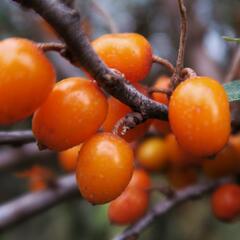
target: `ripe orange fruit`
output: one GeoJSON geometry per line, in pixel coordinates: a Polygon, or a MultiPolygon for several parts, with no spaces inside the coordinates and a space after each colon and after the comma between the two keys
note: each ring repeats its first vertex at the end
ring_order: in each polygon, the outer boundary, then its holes
{"type": "Polygon", "coordinates": [[[142,169],[135,169],[133,173],[132,177],[127,187],[129,188],[133,187],[134,188],[138,188],[144,190],[145,190],[149,189],[151,185],[151,181],[148,173],[142,169]]]}
{"type": "Polygon", "coordinates": [[[142,36],[138,34],[134,33],[123,33],[119,34],[107,34],[100,37],[93,41],[92,45],[94,49],[99,56],[105,63],[108,67],[116,69],[125,75],[126,79],[132,82],[140,81],[146,77],[149,72],[151,68],[152,62],[152,50],[151,46],[147,40],[142,36]]]}
{"type": "Polygon", "coordinates": [[[50,149],[60,151],[68,149],[81,143],[94,134],[95,134],[105,119],[107,112],[107,101],[104,95],[94,82],[88,80],[83,78],[68,78],[57,83],[49,96],[42,106],[36,111],[33,118],[32,127],[35,136],[40,144],[46,146],[50,149]]]}
{"type": "Polygon", "coordinates": [[[101,204],[109,202],[119,196],[127,186],[132,176],[133,170],[133,152],[127,142],[115,135],[108,133],[100,133],[95,135],[85,142],[80,151],[79,154],[76,172],[77,182],[81,193],[85,199],[94,204],[101,204]]]}
{"type": "MultiPolygon", "coordinates": [[[[154,88],[159,89],[169,89],[170,83],[170,78],[166,76],[162,76],[158,78],[158,79],[153,86],[154,88]]],[[[169,100],[166,94],[157,92],[155,92],[152,94],[152,98],[156,101],[163,104],[167,105],[169,104],[169,100]]]]}
{"type": "Polygon", "coordinates": [[[204,160],[203,165],[203,171],[208,177],[213,178],[217,178],[225,176],[232,175],[236,173],[239,173],[240,169],[240,166],[237,153],[233,146],[229,145],[227,145],[223,150],[216,155],[215,159],[210,159],[204,160]]]}
{"type": "MultiPolygon", "coordinates": [[[[104,131],[111,132],[113,129],[116,123],[123,117],[132,111],[128,106],[122,103],[115,98],[111,96],[108,100],[108,107],[109,105],[107,116],[104,123],[103,122],[103,127],[104,131]]],[[[146,131],[148,130],[150,122],[148,121],[147,121],[143,123],[128,131],[123,137],[126,141],[131,142],[143,136],[146,131]]],[[[119,130],[121,131],[121,127],[119,130]]]]}
{"type": "Polygon", "coordinates": [[[181,148],[178,143],[174,135],[173,134],[169,134],[165,139],[169,163],[170,163],[171,167],[176,168],[181,168],[190,166],[199,165],[200,162],[201,164],[201,160],[198,158],[192,156],[181,148]]]}
{"type": "Polygon", "coordinates": [[[224,89],[218,82],[208,77],[196,77],[187,80],[178,85],[171,97],[169,105],[169,117],[171,128],[179,143],[184,150],[199,157],[210,156],[220,151],[227,142],[230,134],[230,113],[228,99],[224,89]]]}
{"type": "Polygon", "coordinates": [[[238,135],[231,135],[229,140],[229,144],[234,148],[237,154],[239,160],[240,158],[240,134],[236,134],[238,135]]]}
{"type": "Polygon", "coordinates": [[[59,162],[63,169],[68,172],[72,172],[76,170],[76,166],[78,158],[78,155],[80,150],[82,146],[83,145],[78,145],[76,146],[61,152],[59,152],[58,156],[59,162]]]}
{"type": "Polygon", "coordinates": [[[167,161],[167,154],[166,145],[163,139],[162,139],[158,137],[152,137],[143,141],[138,147],[136,151],[136,157],[141,166],[142,166],[147,169],[152,171],[156,171],[162,169],[166,167],[167,161]]]}
{"type": "Polygon", "coordinates": [[[34,43],[26,39],[16,38],[10,38],[0,42],[0,64],[1,68],[0,75],[0,124],[12,124],[29,116],[44,102],[51,91],[54,85],[56,78],[54,69],[50,62],[34,43]]]}
{"type": "Polygon", "coordinates": [[[240,216],[240,187],[236,184],[225,184],[217,189],[213,194],[211,200],[212,209],[214,214],[218,219],[228,221],[234,220],[236,218],[240,216]]]}
{"type": "Polygon", "coordinates": [[[167,176],[170,184],[171,186],[177,189],[181,189],[193,184],[197,182],[197,178],[198,178],[196,170],[193,168],[173,168],[168,170],[167,176]]]}
{"type": "Polygon", "coordinates": [[[137,188],[131,187],[132,188],[127,188],[119,197],[110,203],[108,211],[108,215],[111,222],[112,223],[122,225],[130,224],[135,222],[136,221],[144,215],[148,207],[149,201],[149,195],[144,191],[137,188]]]}
{"type": "MultiPolygon", "coordinates": [[[[168,122],[166,121],[157,120],[153,120],[153,125],[157,131],[161,132],[160,133],[165,135],[169,133],[170,131],[170,126],[168,122]]],[[[156,82],[153,86],[155,88],[164,89],[168,89],[170,84],[170,78],[166,76],[161,76],[156,82]]],[[[169,100],[166,94],[156,92],[152,94],[152,98],[156,101],[163,104],[167,105],[169,104],[169,100]]]]}

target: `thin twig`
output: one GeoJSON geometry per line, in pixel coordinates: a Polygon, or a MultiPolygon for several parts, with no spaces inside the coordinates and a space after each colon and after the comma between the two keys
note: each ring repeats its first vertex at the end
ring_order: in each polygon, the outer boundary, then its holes
{"type": "Polygon", "coordinates": [[[56,158],[56,153],[53,152],[48,150],[46,151],[39,151],[37,145],[34,143],[29,143],[17,148],[7,147],[9,148],[2,148],[0,154],[0,173],[8,171],[13,171],[28,167],[33,165],[37,163],[42,163],[40,164],[48,165],[53,163],[55,162],[51,160],[56,158]]]}
{"type": "Polygon", "coordinates": [[[230,82],[230,81],[234,80],[234,78],[236,75],[240,67],[240,47],[238,47],[237,51],[236,51],[234,56],[233,57],[232,62],[231,62],[229,71],[226,76],[224,80],[224,83],[230,82]]]}
{"type": "Polygon", "coordinates": [[[7,229],[15,225],[19,224],[36,215],[43,212],[56,205],[66,200],[79,196],[79,191],[75,179],[75,175],[70,175],[61,178],[57,180],[55,188],[51,188],[44,190],[27,194],[9,202],[0,206],[0,233],[7,229]]]}
{"type": "Polygon", "coordinates": [[[199,183],[199,184],[191,186],[180,191],[176,192],[173,198],[169,198],[160,202],[147,213],[143,218],[133,225],[131,226],[125,231],[114,239],[117,240],[125,240],[132,236],[137,236],[148,226],[153,222],[155,218],[160,216],[164,214],[171,209],[177,205],[185,201],[196,198],[201,197],[204,193],[208,192],[225,183],[234,181],[230,178],[223,178],[225,179],[220,179],[213,181],[199,183]]]}
{"type": "Polygon", "coordinates": [[[187,18],[187,13],[186,8],[184,4],[184,0],[178,0],[178,2],[180,13],[180,37],[178,53],[177,59],[175,72],[172,77],[172,87],[175,88],[181,80],[181,72],[184,65],[185,50],[187,38],[188,23],[187,18]]]}
{"type": "Polygon", "coordinates": [[[171,89],[159,88],[154,87],[150,87],[148,90],[149,95],[150,94],[155,93],[162,93],[168,95],[166,96],[171,96],[172,92],[172,90],[171,89]]]}
{"type": "Polygon", "coordinates": [[[28,130],[24,131],[0,131],[0,145],[21,145],[32,142],[35,142],[35,139],[33,134],[32,131],[28,130]]]}
{"type": "Polygon", "coordinates": [[[94,0],[92,0],[92,5],[95,10],[100,13],[100,14],[105,20],[106,26],[107,24],[111,33],[118,33],[119,31],[115,21],[114,21],[112,17],[106,9],[105,9],[99,4],[100,3],[94,0]]]}
{"type": "Polygon", "coordinates": [[[167,68],[170,73],[174,73],[175,72],[175,68],[171,62],[166,59],[160,57],[156,55],[153,55],[152,59],[154,63],[156,63],[162,65],[167,68]]]}
{"type": "Polygon", "coordinates": [[[185,78],[189,79],[187,78],[192,78],[197,76],[197,73],[191,68],[184,68],[183,70],[182,68],[181,77],[182,75],[183,79],[185,78]]]}
{"type": "Polygon", "coordinates": [[[115,125],[113,129],[113,133],[117,135],[124,136],[129,130],[134,128],[138,125],[146,121],[142,115],[140,113],[136,112],[131,112],[119,120],[115,125]]]}
{"type": "Polygon", "coordinates": [[[66,50],[66,45],[62,43],[48,42],[50,43],[37,43],[37,47],[41,50],[45,52],[50,51],[52,51],[61,52],[66,50]]]}

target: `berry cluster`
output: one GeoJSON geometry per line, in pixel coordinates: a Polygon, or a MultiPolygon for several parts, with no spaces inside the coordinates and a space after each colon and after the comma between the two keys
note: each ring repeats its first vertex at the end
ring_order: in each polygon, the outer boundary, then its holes
{"type": "MultiPolygon", "coordinates": [[[[173,188],[180,189],[196,182],[200,174],[212,178],[216,178],[239,173],[240,167],[240,137],[230,137],[230,110],[227,96],[222,86],[214,78],[197,76],[185,79],[173,90],[170,77],[161,76],[156,82],[153,88],[158,88],[166,91],[152,93],[151,98],[158,102],[169,106],[169,122],[150,119],[128,131],[126,135],[121,137],[111,133],[119,120],[132,111],[129,107],[113,97],[107,98],[93,79],[78,77],[65,79],[55,83],[56,78],[54,69],[49,61],[33,42],[24,39],[12,38],[0,42],[0,63],[1,67],[0,76],[1,80],[0,89],[0,124],[12,124],[33,114],[32,125],[33,132],[41,148],[48,148],[59,152],[59,162],[66,171],[75,171],[78,186],[83,197],[93,204],[103,204],[109,202],[109,217],[111,222],[119,224],[129,224],[134,222],[144,215],[149,205],[151,184],[149,172],[164,174],[173,188]],[[138,141],[150,128],[155,130],[155,135],[151,137],[145,137],[138,141]]],[[[151,68],[152,62],[152,52],[151,45],[143,36],[133,33],[127,34],[109,34],[101,37],[92,42],[92,47],[107,66],[116,70],[122,74],[143,94],[148,95],[148,90],[138,83],[147,76],[151,68]]],[[[227,185],[220,188],[214,193],[212,198],[213,212],[219,219],[232,220],[240,215],[240,188],[236,185],[227,185]]],[[[42,171],[34,169],[34,174],[42,171]]],[[[120,127],[119,133],[123,132],[120,127]]]]}

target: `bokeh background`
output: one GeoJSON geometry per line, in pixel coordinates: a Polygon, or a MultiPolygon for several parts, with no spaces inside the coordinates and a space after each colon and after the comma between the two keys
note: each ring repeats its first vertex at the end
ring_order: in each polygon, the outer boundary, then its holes
{"type": "MultiPolygon", "coordinates": [[[[232,57],[237,47],[235,43],[224,42],[222,36],[240,37],[240,0],[186,0],[189,20],[189,32],[186,53],[186,66],[192,67],[200,75],[208,75],[222,81],[228,72],[232,57]]],[[[52,239],[61,240],[106,240],[111,239],[125,228],[110,225],[107,216],[107,206],[92,206],[82,199],[78,198],[59,205],[46,212],[0,234],[0,240],[41,240],[48,240],[52,239]]],[[[176,0],[96,0],[97,4],[109,14],[117,26],[120,32],[137,32],[149,39],[154,49],[154,53],[174,62],[176,58],[179,34],[179,15],[176,0]]],[[[228,239],[235,240],[240,240],[240,221],[229,224],[219,222],[213,217],[210,209],[208,196],[200,200],[190,201],[174,209],[154,222],[141,236],[141,240],[203,240],[224,240],[228,239]]],[[[46,23],[32,12],[21,8],[9,0],[0,0],[0,39],[16,36],[28,38],[39,42],[56,40],[56,35],[46,23]]],[[[83,27],[91,40],[105,33],[109,33],[109,23],[91,0],[76,0],[76,6],[82,14],[83,27]]],[[[0,159],[23,158],[41,159],[42,163],[49,165],[58,175],[64,174],[58,165],[55,153],[47,152],[39,154],[34,143],[26,146],[16,146],[15,148],[4,146],[0,148],[0,159]]],[[[16,177],[16,168],[9,171],[0,171],[0,202],[4,203],[27,192],[28,188],[25,180],[16,177]]],[[[80,70],[72,66],[56,54],[52,53],[48,55],[52,60],[57,70],[59,80],[71,76],[78,76],[83,74],[80,70]]],[[[165,73],[161,67],[154,66],[149,77],[145,80],[145,84],[151,85],[158,76],[165,73]]],[[[0,130],[31,129],[31,120],[27,120],[6,128],[1,127],[0,130]]],[[[159,200],[159,196],[154,196],[153,201],[159,200]]]]}

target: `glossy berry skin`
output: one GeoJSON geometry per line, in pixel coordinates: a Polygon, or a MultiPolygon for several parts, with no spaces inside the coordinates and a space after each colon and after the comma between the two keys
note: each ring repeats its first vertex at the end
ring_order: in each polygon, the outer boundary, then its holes
{"type": "Polygon", "coordinates": [[[35,113],[33,118],[32,127],[35,136],[40,144],[46,146],[50,149],[60,151],[68,149],[81,143],[94,134],[95,134],[105,119],[107,112],[107,100],[99,88],[93,82],[83,78],[68,78],[57,83],[46,101],[35,113]]]}
{"type": "Polygon", "coordinates": [[[172,168],[171,170],[170,168],[167,174],[167,177],[169,181],[170,185],[176,189],[182,189],[188,186],[192,185],[196,183],[198,178],[196,170],[193,168],[172,168]]]}
{"type": "Polygon", "coordinates": [[[77,182],[81,193],[83,197],[93,204],[102,204],[111,201],[119,196],[127,186],[132,176],[133,170],[133,152],[127,142],[115,135],[108,133],[100,133],[95,135],[86,142],[80,150],[79,155],[76,172],[77,182]]]}
{"type": "Polygon", "coordinates": [[[133,188],[127,188],[118,198],[111,202],[108,211],[108,216],[110,220],[110,222],[116,224],[120,225],[124,225],[131,224],[135,222],[145,214],[147,210],[149,202],[149,195],[144,191],[137,188],[131,187],[133,188]]]}
{"type": "Polygon", "coordinates": [[[167,162],[167,154],[166,145],[163,139],[157,137],[153,137],[143,141],[138,147],[136,151],[136,157],[141,166],[151,171],[156,171],[162,169],[166,166],[167,162]]]}
{"type": "Polygon", "coordinates": [[[0,74],[0,124],[11,124],[30,116],[46,99],[53,87],[56,79],[54,68],[45,56],[37,47],[34,43],[28,40],[19,38],[10,38],[0,42],[0,67],[1,65],[0,74]]]}
{"type": "Polygon", "coordinates": [[[231,175],[236,174],[240,172],[240,165],[238,155],[235,149],[232,145],[227,145],[222,151],[218,153],[214,159],[208,159],[204,160],[203,165],[203,171],[208,178],[213,178],[213,179],[231,175]]]}
{"type": "Polygon", "coordinates": [[[221,150],[227,142],[230,134],[230,113],[228,99],[223,87],[216,81],[208,77],[194,77],[183,82],[176,88],[171,97],[169,107],[169,117],[171,128],[182,148],[196,156],[204,157],[205,156],[211,156],[221,150]]]}
{"type": "Polygon", "coordinates": [[[226,221],[231,221],[240,216],[240,187],[236,184],[225,184],[217,189],[213,194],[211,200],[212,210],[214,214],[218,219],[226,221]]]}
{"type": "Polygon", "coordinates": [[[113,68],[119,71],[124,74],[127,80],[134,82],[142,80],[146,77],[149,72],[151,68],[152,62],[152,49],[148,41],[142,36],[138,34],[134,33],[123,33],[119,34],[107,34],[100,37],[93,41],[92,45],[94,49],[99,56],[105,63],[108,67],[113,68]]]}
{"type": "MultiPolygon", "coordinates": [[[[114,97],[110,97],[108,100],[108,107],[109,105],[107,116],[103,124],[103,127],[104,131],[111,132],[118,121],[127,114],[133,111],[126,105],[122,103],[114,97]]],[[[143,123],[128,131],[123,137],[126,141],[131,142],[143,136],[146,131],[148,130],[150,123],[151,122],[147,121],[143,123]]]]}
{"type": "Polygon", "coordinates": [[[59,162],[61,166],[64,170],[68,172],[72,172],[76,170],[76,166],[78,158],[78,155],[80,150],[82,146],[83,145],[79,145],[61,152],[58,155],[59,162]]]}
{"type": "Polygon", "coordinates": [[[130,188],[132,187],[135,188],[141,189],[145,191],[151,187],[151,181],[148,173],[142,169],[135,169],[133,173],[132,177],[127,187],[130,188]]]}

